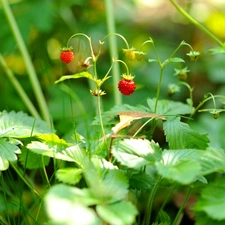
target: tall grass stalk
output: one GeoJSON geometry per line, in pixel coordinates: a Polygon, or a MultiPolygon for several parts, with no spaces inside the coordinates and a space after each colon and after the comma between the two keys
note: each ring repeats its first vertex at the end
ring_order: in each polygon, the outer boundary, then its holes
{"type": "Polygon", "coordinates": [[[51,126],[51,122],[49,113],[46,101],[45,99],[39,82],[33,65],[26,46],[19,29],[14,16],[9,5],[7,0],[0,0],[1,5],[7,19],[10,27],[14,36],[19,49],[24,60],[28,75],[32,86],[34,91],[34,93],[42,115],[44,120],[51,126]]]}

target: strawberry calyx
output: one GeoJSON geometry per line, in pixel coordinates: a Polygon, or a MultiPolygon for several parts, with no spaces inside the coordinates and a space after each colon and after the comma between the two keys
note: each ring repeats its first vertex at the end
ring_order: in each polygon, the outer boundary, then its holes
{"type": "Polygon", "coordinates": [[[130,74],[122,74],[122,78],[125,80],[129,81],[133,81],[134,78],[135,77],[130,74]]]}
{"type": "Polygon", "coordinates": [[[64,51],[72,51],[73,49],[73,47],[71,46],[69,47],[65,47],[61,48],[62,53],[64,51]]]}

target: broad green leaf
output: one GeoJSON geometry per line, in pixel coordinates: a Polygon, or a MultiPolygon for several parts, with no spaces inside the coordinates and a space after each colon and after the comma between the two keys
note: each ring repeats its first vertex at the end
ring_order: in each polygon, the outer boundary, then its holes
{"type": "Polygon", "coordinates": [[[11,144],[8,142],[7,142],[5,138],[0,138],[0,171],[3,171],[8,169],[9,165],[9,161],[16,161],[17,159],[16,153],[21,150],[18,147],[18,146],[11,144]]]}
{"type": "Polygon", "coordinates": [[[22,112],[13,112],[15,111],[8,112],[4,111],[0,113],[0,137],[11,137],[18,138],[29,137],[36,134],[43,133],[51,133],[53,132],[47,124],[43,121],[39,119],[34,118],[22,112]]]}
{"type": "Polygon", "coordinates": [[[138,172],[134,173],[129,177],[129,181],[130,187],[131,189],[144,190],[150,190],[154,184],[155,182],[154,177],[151,176],[143,172],[139,172],[137,173],[138,172]]]}
{"type": "Polygon", "coordinates": [[[103,171],[98,168],[90,161],[84,165],[84,176],[87,183],[94,196],[103,202],[112,202],[120,200],[126,198],[128,191],[128,180],[124,173],[122,171],[114,169],[107,170],[103,171]]]}
{"type": "Polygon", "coordinates": [[[82,169],[76,168],[63,168],[56,171],[56,178],[60,181],[64,183],[70,184],[74,184],[73,185],[79,182],[82,177],[82,169]]]}
{"type": "Polygon", "coordinates": [[[211,218],[205,213],[201,211],[201,212],[194,211],[196,212],[194,212],[195,214],[195,225],[223,225],[225,224],[225,220],[217,221],[219,220],[214,220],[211,218]]]}
{"type": "Polygon", "coordinates": [[[202,190],[201,195],[193,209],[198,212],[205,212],[208,216],[209,217],[216,220],[225,220],[225,191],[224,193],[225,187],[225,182],[224,178],[220,178],[215,181],[214,182],[209,184],[202,190]]]}
{"type": "Polygon", "coordinates": [[[170,119],[169,119],[163,123],[163,127],[166,137],[170,149],[187,149],[191,148],[196,149],[201,149],[203,150],[207,148],[209,141],[207,135],[204,135],[200,134],[196,131],[190,128],[189,125],[180,121],[180,118],[172,118],[170,119]]]}
{"type": "Polygon", "coordinates": [[[163,159],[162,161],[158,162],[156,162],[156,168],[159,174],[164,178],[165,178],[176,181],[183,184],[187,184],[191,183],[195,181],[197,177],[201,175],[201,166],[199,162],[194,158],[196,157],[200,157],[201,153],[203,156],[204,151],[198,150],[190,150],[187,149],[183,150],[164,150],[162,155],[163,159]]]}
{"type": "MultiPolygon", "coordinates": [[[[178,102],[170,100],[159,100],[157,106],[157,111],[156,109],[157,114],[162,115],[175,115],[190,114],[192,109],[191,108],[188,104],[185,104],[181,102],[178,102]]],[[[154,112],[155,105],[156,103],[156,99],[149,99],[148,98],[147,103],[152,113],[153,112],[154,112]]]]}
{"type": "Polygon", "coordinates": [[[96,210],[100,217],[104,220],[109,224],[118,225],[127,225],[132,224],[135,222],[135,218],[138,213],[136,207],[129,202],[122,201],[117,203],[108,205],[98,205],[96,208],[96,210]]]}
{"type": "Polygon", "coordinates": [[[88,72],[84,71],[86,72],[82,72],[71,75],[66,75],[61,77],[59,80],[55,81],[55,83],[57,83],[61,82],[65,80],[72,79],[83,78],[87,78],[93,80],[93,79],[92,75],[88,72]]]}
{"type": "Polygon", "coordinates": [[[149,142],[151,141],[140,139],[127,139],[120,141],[115,145],[113,146],[112,151],[113,156],[122,164],[128,167],[133,168],[139,168],[145,165],[150,164],[154,164],[154,162],[161,159],[161,150],[158,144],[157,144],[153,141],[149,142]]]}
{"type": "Polygon", "coordinates": [[[61,184],[52,187],[47,193],[45,197],[45,206],[49,217],[54,224],[74,225],[74,224],[85,225],[98,225],[102,224],[100,220],[93,209],[87,206],[89,205],[96,204],[98,200],[92,198],[89,191],[85,189],[80,189],[73,187],[71,187],[61,184]]]}
{"type": "Polygon", "coordinates": [[[76,160],[73,153],[74,153],[80,149],[78,145],[70,146],[67,142],[62,139],[60,139],[57,135],[53,134],[41,134],[37,137],[41,140],[39,141],[32,141],[29,145],[28,143],[27,148],[31,150],[32,152],[46,156],[55,158],[63,160],[68,161],[76,162],[76,160]]]}

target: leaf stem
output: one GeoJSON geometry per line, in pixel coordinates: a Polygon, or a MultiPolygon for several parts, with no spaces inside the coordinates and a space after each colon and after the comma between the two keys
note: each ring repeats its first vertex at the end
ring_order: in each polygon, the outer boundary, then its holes
{"type": "Polygon", "coordinates": [[[224,46],[222,42],[213,34],[201,24],[196,20],[181,7],[173,0],[170,0],[170,1],[179,12],[187,19],[192,23],[206,34],[212,39],[221,47],[223,48],[224,46]]]}
{"type": "MultiPolygon", "coordinates": [[[[108,33],[116,33],[115,21],[114,12],[114,7],[113,0],[105,0],[106,17],[107,21],[107,25],[108,33]]],[[[120,79],[120,69],[118,64],[116,64],[112,69],[112,74],[113,74],[112,78],[113,82],[113,87],[114,99],[115,105],[119,105],[122,104],[122,98],[119,92],[118,91],[117,86],[120,79]]],[[[112,58],[117,57],[118,53],[117,48],[118,50],[117,44],[117,40],[115,36],[111,36],[109,39],[109,49],[111,57],[112,58]]]]}
{"type": "Polygon", "coordinates": [[[161,88],[163,73],[163,69],[165,68],[160,67],[160,76],[158,85],[157,89],[156,100],[154,109],[154,113],[158,112],[157,111],[157,107],[159,99],[159,97],[161,88]]]}
{"type": "Polygon", "coordinates": [[[192,191],[192,187],[190,187],[187,194],[186,195],[184,201],[182,203],[181,207],[180,207],[178,212],[172,224],[173,225],[177,225],[177,223],[181,213],[183,210],[190,196],[192,191]]]}
{"type": "Polygon", "coordinates": [[[24,177],[21,173],[13,163],[10,163],[10,164],[15,171],[24,182],[41,200],[43,200],[42,196],[38,193],[38,191],[34,189],[31,185],[24,177]]]}
{"type": "Polygon", "coordinates": [[[158,178],[157,178],[155,183],[150,193],[147,204],[147,214],[145,220],[145,225],[149,225],[150,223],[152,210],[153,202],[154,198],[158,188],[159,184],[161,180],[161,178],[159,175],[158,178]]]}
{"type": "Polygon", "coordinates": [[[51,122],[47,104],[42,91],[33,65],[26,46],[23,39],[15,19],[13,14],[10,8],[7,0],[0,0],[4,12],[8,21],[9,25],[16,40],[19,49],[24,60],[30,81],[33,88],[34,92],[36,98],[43,117],[46,122],[51,126],[51,122]]]}

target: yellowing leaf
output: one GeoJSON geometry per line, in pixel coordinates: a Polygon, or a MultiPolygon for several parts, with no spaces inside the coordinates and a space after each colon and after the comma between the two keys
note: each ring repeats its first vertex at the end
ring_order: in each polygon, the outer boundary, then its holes
{"type": "Polygon", "coordinates": [[[113,133],[115,134],[124,128],[130,125],[130,124],[133,120],[137,120],[143,118],[158,118],[164,120],[166,120],[166,118],[157,114],[144,112],[138,111],[127,111],[123,112],[118,112],[118,114],[120,118],[120,122],[115,125],[112,129],[113,133]]]}

